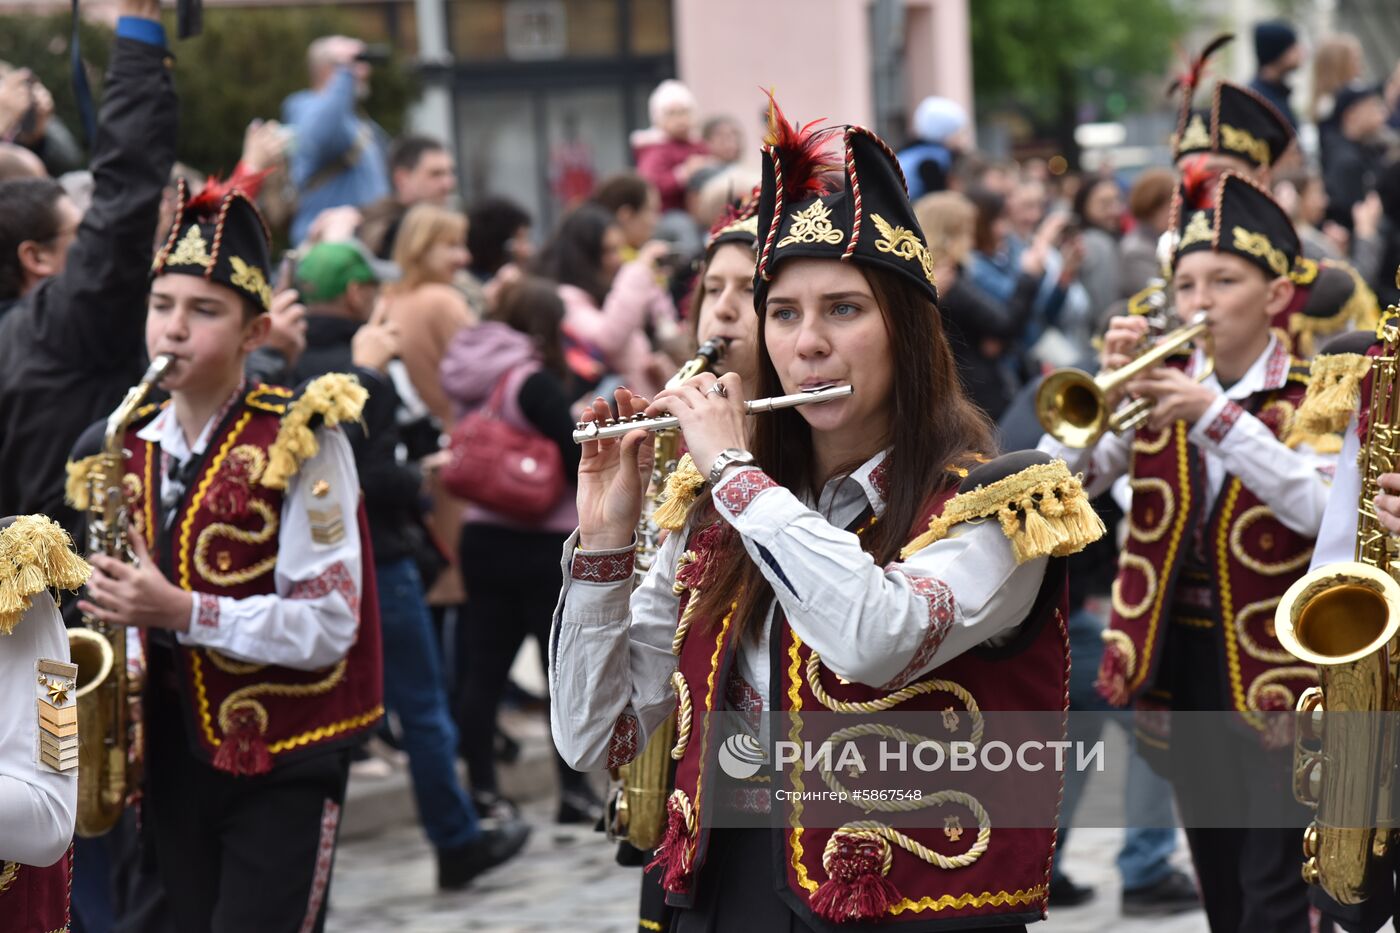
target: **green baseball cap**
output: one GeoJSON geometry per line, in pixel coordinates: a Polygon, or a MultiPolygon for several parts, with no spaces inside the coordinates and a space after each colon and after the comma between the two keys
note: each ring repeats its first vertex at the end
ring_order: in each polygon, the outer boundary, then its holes
{"type": "Polygon", "coordinates": [[[344,294],[351,283],[380,283],[398,278],[397,267],[376,258],[361,244],[355,241],[317,243],[305,252],[297,262],[294,275],[295,285],[303,302],[320,303],[335,301],[344,294]]]}

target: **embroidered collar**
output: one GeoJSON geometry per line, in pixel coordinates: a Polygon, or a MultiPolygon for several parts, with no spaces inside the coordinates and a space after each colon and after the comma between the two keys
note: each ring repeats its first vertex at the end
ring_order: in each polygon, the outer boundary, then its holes
{"type": "MultiPolygon", "coordinates": [[[[1223,392],[1226,398],[1237,401],[1245,399],[1256,393],[1273,391],[1282,388],[1287,382],[1291,360],[1287,349],[1276,335],[1271,334],[1269,344],[1251,365],[1242,378],[1223,392]]],[[[1199,372],[1204,364],[1204,357],[1198,349],[1192,358],[1192,372],[1199,372]]],[[[1205,383],[1220,388],[1220,381],[1213,375],[1205,383]]]]}
{"type": "Polygon", "coordinates": [[[204,426],[193,446],[188,444],[176,417],[173,403],[165,406],[161,411],[136,433],[139,439],[158,444],[164,455],[172,457],[181,463],[204,452],[214,431],[231,409],[246,394],[246,378],[240,378],[239,384],[204,426]]]}
{"type": "Polygon", "coordinates": [[[888,492],[888,468],[886,462],[889,451],[880,451],[849,474],[829,481],[820,494],[816,509],[829,517],[845,513],[857,504],[861,511],[868,505],[877,516],[883,513],[888,492]]]}

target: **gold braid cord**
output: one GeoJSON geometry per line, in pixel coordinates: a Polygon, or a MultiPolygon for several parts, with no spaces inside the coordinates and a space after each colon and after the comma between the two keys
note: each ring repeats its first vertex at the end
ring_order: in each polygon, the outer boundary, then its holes
{"type": "Polygon", "coordinates": [[[928,530],[908,544],[901,552],[902,560],[945,537],[957,523],[997,517],[1019,563],[1043,556],[1066,556],[1077,552],[1106,533],[1104,525],[1090,504],[1078,479],[1070,474],[1064,462],[1058,460],[1043,464],[1037,464],[989,484],[954,496],[931,521],[928,530]]]}
{"type": "Polygon", "coordinates": [[[990,820],[985,810],[975,798],[960,792],[946,791],[935,795],[938,804],[957,803],[967,807],[978,819],[978,833],[971,847],[965,852],[956,856],[946,856],[928,848],[910,837],[883,823],[876,821],[853,821],[842,826],[829,838],[823,853],[823,867],[830,873],[830,860],[834,855],[842,837],[874,839],[879,838],[886,844],[881,874],[888,874],[891,863],[888,843],[894,843],[928,864],[940,869],[949,870],[967,867],[980,859],[989,846],[991,833],[990,820]]]}
{"type": "Polygon", "coordinates": [[[835,712],[866,714],[884,712],[916,696],[938,692],[945,692],[958,697],[964,703],[973,723],[973,741],[980,743],[983,734],[984,724],[980,708],[971,694],[962,686],[951,681],[937,680],[915,682],[876,700],[857,702],[840,701],[830,696],[820,681],[821,658],[817,652],[812,651],[807,662],[806,675],[809,688],[818,701],[835,712]]]}
{"type": "Polygon", "coordinates": [[[692,703],[688,686],[683,675],[680,671],[674,671],[670,680],[678,698],[677,729],[677,735],[675,744],[671,751],[671,759],[679,761],[684,755],[690,739],[692,727],[692,703]]]}
{"type": "Polygon", "coordinates": [[[26,515],[17,518],[0,532],[0,635],[10,634],[32,604],[32,596],[49,589],[76,590],[86,582],[92,571],[87,563],[74,552],[71,538],[63,528],[43,515],[26,515]]]}
{"type": "Polygon", "coordinates": [[[291,685],[266,683],[247,686],[233,692],[220,704],[218,716],[221,730],[226,734],[233,730],[231,715],[236,709],[245,708],[251,711],[258,721],[260,733],[265,734],[268,724],[268,715],[265,707],[253,698],[257,696],[282,697],[306,697],[322,695],[334,689],[343,679],[349,661],[343,659],[333,667],[328,675],[320,681],[304,684],[291,685]]]}
{"type": "Polygon", "coordinates": [[[279,523],[277,515],[267,503],[254,498],[249,504],[249,509],[263,519],[263,526],[256,531],[246,531],[227,523],[213,523],[205,527],[198,536],[194,554],[195,568],[202,578],[220,587],[231,587],[246,583],[273,570],[276,564],[276,555],[269,556],[247,568],[228,572],[221,571],[210,565],[208,558],[208,550],[217,538],[224,538],[246,544],[264,544],[277,533],[279,523]]]}
{"type": "MultiPolygon", "coordinates": [[[[946,790],[915,800],[865,800],[857,804],[867,811],[908,812],[950,804],[962,805],[974,815],[978,824],[978,833],[971,847],[961,855],[949,857],[928,848],[885,823],[873,820],[849,822],[831,834],[823,854],[823,868],[831,874],[831,862],[843,838],[879,840],[882,847],[882,875],[888,875],[892,861],[891,842],[929,864],[944,870],[966,867],[979,859],[988,848],[992,830],[989,815],[977,799],[963,792],[946,790]]],[[[972,726],[968,742],[979,747],[984,737],[985,723],[975,698],[961,685],[943,679],[913,683],[874,701],[844,702],[831,697],[820,682],[820,655],[812,650],[806,664],[807,685],[818,701],[835,712],[868,714],[887,711],[916,696],[938,692],[949,693],[963,702],[972,726]]],[[[897,728],[875,723],[867,723],[832,732],[824,744],[843,742],[870,735],[899,739],[910,744],[930,743],[946,748],[947,744],[897,728]]],[[[820,768],[825,783],[838,795],[847,791],[827,763],[820,768]]]]}
{"type": "MultiPolygon", "coordinates": [[[[673,636],[672,647],[673,654],[679,658],[686,637],[693,620],[694,613],[699,606],[699,589],[691,590],[691,595],[679,619],[676,631],[673,636]]],[[[682,553],[678,559],[676,567],[677,576],[683,567],[697,559],[696,552],[687,550],[682,553]]],[[[690,588],[678,581],[672,584],[673,595],[681,596],[690,588]]]]}
{"type": "Polygon", "coordinates": [[[10,886],[12,886],[18,875],[20,867],[19,863],[14,861],[0,863],[0,893],[4,893],[10,886]]]}

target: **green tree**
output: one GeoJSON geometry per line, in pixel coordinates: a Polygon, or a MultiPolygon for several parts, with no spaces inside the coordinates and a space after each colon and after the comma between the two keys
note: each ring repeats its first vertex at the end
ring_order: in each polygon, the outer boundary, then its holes
{"type": "MultiPolygon", "coordinates": [[[[367,16],[360,10],[322,6],[309,8],[206,8],[202,35],[188,40],[175,40],[175,15],[169,11],[165,21],[175,59],[175,79],[180,109],[178,159],[202,171],[226,174],[237,161],[245,128],[253,118],[279,118],[283,98],[306,85],[305,52],[312,38],[335,33],[355,34],[371,41],[383,37],[383,17],[367,16]]],[[[15,15],[0,17],[0,60],[32,69],[54,96],[57,115],[77,134],[81,133],[70,73],[69,52],[72,19],[67,13],[49,16],[15,15]]],[[[392,135],[402,131],[408,106],[418,97],[418,78],[397,59],[376,68],[365,110],[392,135]]],[[[82,23],[81,49],[95,96],[100,100],[101,78],[109,58],[112,34],[106,26],[82,23]]]]}
{"type": "MultiPolygon", "coordinates": [[[[327,5],[305,8],[206,8],[202,35],[176,43],[176,86],[180,101],[179,159],[206,171],[228,172],[236,162],[246,125],[254,118],[280,119],[282,99],[307,85],[306,48],[318,36],[342,33],[375,40],[383,22],[368,22],[351,10],[327,5]]],[[[389,65],[376,67],[366,110],[391,136],[401,132],[408,107],[418,97],[418,79],[393,60],[389,65]]],[[[167,15],[167,28],[174,36],[174,13],[167,15]]]]}
{"type": "MultiPolygon", "coordinates": [[[[82,132],[71,76],[70,50],[72,29],[71,14],[0,16],[0,60],[17,67],[29,68],[54,97],[56,114],[80,140],[82,132]]],[[[112,34],[107,26],[84,22],[80,24],[81,50],[90,84],[97,95],[109,57],[112,34]]]]}
{"type": "Polygon", "coordinates": [[[1081,103],[1092,103],[1113,116],[1142,101],[1141,78],[1168,73],[1175,60],[1173,46],[1188,26],[1188,4],[1172,0],[976,0],[970,4],[974,83],[980,111],[1012,107],[1055,134],[1063,152],[1075,159],[1073,133],[1081,103]]]}

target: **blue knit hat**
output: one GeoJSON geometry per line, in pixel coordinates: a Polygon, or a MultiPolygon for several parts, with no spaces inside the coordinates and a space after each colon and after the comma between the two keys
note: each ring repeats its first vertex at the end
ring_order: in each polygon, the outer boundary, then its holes
{"type": "Polygon", "coordinates": [[[1289,23],[1283,20],[1271,20],[1258,23],[1254,29],[1254,44],[1259,67],[1264,67],[1276,61],[1298,41],[1297,33],[1289,23]]]}

